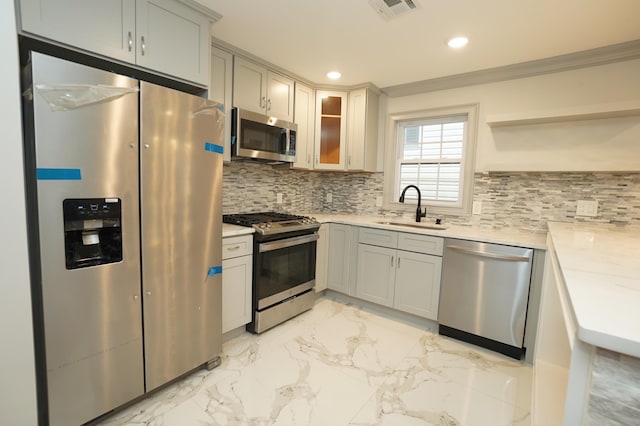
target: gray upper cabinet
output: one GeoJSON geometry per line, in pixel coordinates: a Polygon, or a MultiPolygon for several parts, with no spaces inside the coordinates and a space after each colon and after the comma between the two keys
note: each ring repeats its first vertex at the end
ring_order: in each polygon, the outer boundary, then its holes
{"type": "Polygon", "coordinates": [[[375,172],[377,167],[378,133],[378,94],[369,88],[361,88],[350,92],[348,102],[348,112],[347,121],[348,125],[347,134],[347,169],[351,171],[362,171],[375,172]]]}
{"type": "Polygon", "coordinates": [[[209,88],[209,99],[218,102],[224,106],[225,116],[223,161],[227,162],[231,160],[231,115],[233,76],[233,54],[212,46],[211,55],[211,80],[209,88]]]}
{"type": "Polygon", "coordinates": [[[181,3],[171,0],[136,0],[137,64],[147,68],[159,71],[207,86],[210,78],[209,69],[211,43],[210,38],[210,23],[209,18],[181,3]]]}
{"type": "Polygon", "coordinates": [[[22,31],[103,56],[136,65],[206,87],[209,81],[210,17],[176,0],[134,0],[107,1],[101,0],[20,0],[21,25],[22,31]]]}
{"type": "Polygon", "coordinates": [[[261,66],[235,56],[234,61],[234,72],[233,105],[236,107],[271,116],[291,122],[294,120],[294,81],[288,77],[272,72],[261,66]]]}
{"type": "Polygon", "coordinates": [[[296,160],[293,165],[294,168],[301,169],[312,169],[313,165],[314,148],[315,116],[315,92],[312,88],[296,82],[295,87],[295,122],[298,126],[296,136],[296,160]]]}
{"type": "Polygon", "coordinates": [[[136,53],[135,44],[135,22],[136,2],[128,0],[114,1],[92,0],[20,0],[22,31],[45,37],[62,43],[131,63],[135,63],[136,53]]]}

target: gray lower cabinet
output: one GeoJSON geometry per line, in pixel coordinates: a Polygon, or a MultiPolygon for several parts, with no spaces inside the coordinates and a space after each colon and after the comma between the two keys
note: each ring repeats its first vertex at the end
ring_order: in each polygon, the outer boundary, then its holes
{"type": "Polygon", "coordinates": [[[253,238],[251,234],[240,236],[223,238],[222,244],[223,248],[222,261],[223,272],[222,277],[222,332],[224,333],[239,327],[243,326],[251,321],[252,277],[252,246],[253,238]]]}
{"type": "Polygon", "coordinates": [[[442,261],[441,257],[419,253],[408,252],[398,250],[397,255],[397,266],[393,308],[437,321],[442,261]]]}
{"type": "Polygon", "coordinates": [[[356,265],[354,264],[357,259],[357,243],[358,227],[336,223],[330,225],[329,234],[329,240],[328,263],[330,266],[327,273],[327,281],[329,289],[342,293],[351,295],[355,295],[355,287],[356,265]]]}
{"type": "Polygon", "coordinates": [[[396,272],[395,259],[397,250],[393,249],[365,244],[359,244],[358,253],[358,272],[356,296],[368,301],[393,308],[393,302],[396,272]]]}
{"type": "Polygon", "coordinates": [[[319,237],[316,249],[316,265],[315,288],[316,293],[325,290],[327,287],[328,265],[329,235],[330,224],[322,224],[318,231],[319,237]]]}
{"type": "Polygon", "coordinates": [[[437,321],[438,303],[439,299],[443,238],[368,228],[360,228],[359,235],[356,292],[356,296],[365,300],[437,321]]]}

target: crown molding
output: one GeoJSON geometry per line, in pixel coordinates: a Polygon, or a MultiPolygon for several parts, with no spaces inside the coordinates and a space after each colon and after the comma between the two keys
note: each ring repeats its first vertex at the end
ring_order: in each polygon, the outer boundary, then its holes
{"type": "MultiPolygon", "coordinates": [[[[285,69],[275,64],[269,62],[247,51],[237,47],[227,42],[212,36],[212,46],[227,51],[235,56],[239,56],[250,61],[260,65],[266,68],[315,88],[317,85],[312,82],[285,69]]],[[[215,26],[214,31],[215,33],[215,26]]]]}
{"type": "Polygon", "coordinates": [[[382,92],[391,97],[397,97],[480,84],[490,83],[535,76],[552,73],[624,61],[640,58],[640,40],[632,41],[578,52],[537,60],[499,67],[470,72],[382,88],[382,92]]]}
{"type": "Polygon", "coordinates": [[[214,23],[218,21],[224,16],[217,12],[216,12],[209,8],[199,3],[194,0],[178,0],[178,1],[199,12],[205,15],[210,18],[211,23],[214,23]]]}
{"type": "Polygon", "coordinates": [[[223,50],[235,56],[239,56],[264,67],[270,70],[286,76],[296,81],[304,84],[316,90],[346,90],[348,91],[362,88],[366,88],[372,91],[378,95],[382,93],[380,89],[371,82],[367,82],[355,85],[349,86],[334,84],[315,83],[305,78],[295,74],[275,64],[269,62],[253,54],[222,40],[212,37],[212,46],[223,50]]]}

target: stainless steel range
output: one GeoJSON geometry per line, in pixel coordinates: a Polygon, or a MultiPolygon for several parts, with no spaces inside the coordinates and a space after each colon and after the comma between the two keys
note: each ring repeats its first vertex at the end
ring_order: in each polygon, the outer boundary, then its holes
{"type": "Polygon", "coordinates": [[[260,333],[297,315],[312,308],[315,300],[315,281],[316,249],[320,224],[314,218],[273,212],[223,215],[224,223],[254,227],[253,290],[252,302],[253,306],[252,322],[247,325],[247,330],[254,333],[260,333]]]}

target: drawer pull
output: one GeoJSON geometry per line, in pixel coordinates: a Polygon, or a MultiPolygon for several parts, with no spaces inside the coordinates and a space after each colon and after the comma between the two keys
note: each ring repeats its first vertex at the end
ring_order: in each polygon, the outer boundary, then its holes
{"type": "Polygon", "coordinates": [[[237,250],[241,248],[239,245],[235,245],[237,246],[229,247],[225,248],[229,251],[233,251],[237,250]]]}

